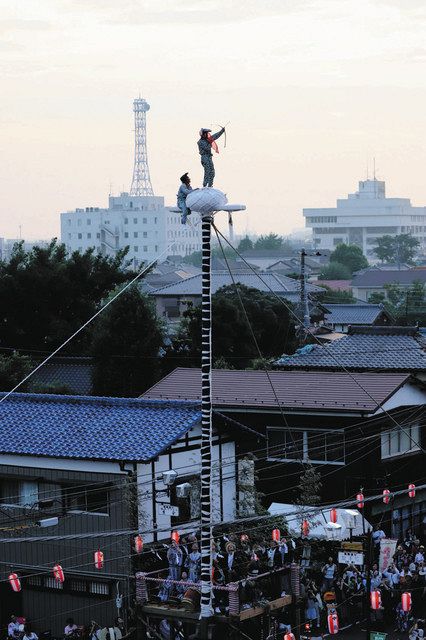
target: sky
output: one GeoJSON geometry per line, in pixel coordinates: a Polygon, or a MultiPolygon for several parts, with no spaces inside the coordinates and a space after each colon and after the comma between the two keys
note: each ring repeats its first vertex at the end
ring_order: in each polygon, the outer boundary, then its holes
{"type": "Polygon", "coordinates": [[[174,204],[180,175],[189,170],[194,187],[203,179],[196,143],[200,126],[215,128],[229,120],[226,149],[221,138],[214,185],[226,192],[230,201],[247,203],[247,212],[236,221],[236,232],[266,233],[272,230],[285,235],[303,224],[302,207],[334,206],[336,199],[356,190],[358,181],[371,174],[375,156],[377,177],[386,180],[388,196],[410,197],[415,205],[426,205],[425,148],[426,82],[426,3],[422,0],[51,0],[0,0],[0,236],[16,238],[20,231],[27,240],[59,236],[59,212],[79,207],[106,206],[111,184],[114,194],[130,188],[133,160],[133,98],[141,95],[152,105],[147,117],[149,162],[155,195],[164,195],[167,204],[174,204]]]}

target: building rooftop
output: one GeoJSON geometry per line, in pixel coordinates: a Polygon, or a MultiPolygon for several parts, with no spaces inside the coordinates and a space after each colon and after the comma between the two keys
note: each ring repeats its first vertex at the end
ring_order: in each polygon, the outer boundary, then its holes
{"type": "Polygon", "coordinates": [[[0,404],[0,453],[65,458],[130,461],[146,461],[154,458],[176,441],[199,422],[201,414],[198,406],[192,402],[162,402],[137,399],[33,394],[14,394],[0,404]]]}
{"type": "MultiPolygon", "coordinates": [[[[233,274],[235,281],[245,286],[257,289],[266,293],[270,292],[270,289],[279,296],[286,297],[287,293],[300,295],[300,282],[296,280],[269,272],[259,272],[259,274],[255,274],[249,271],[242,271],[233,274]]],[[[150,295],[159,296],[179,296],[186,295],[201,296],[201,287],[202,275],[198,274],[180,282],[171,284],[154,290],[150,295]]],[[[224,271],[212,272],[212,293],[225,286],[232,285],[232,280],[228,272],[224,271]]],[[[307,290],[311,293],[320,293],[323,289],[307,283],[307,290]]]]}
{"type": "MultiPolygon", "coordinates": [[[[225,370],[219,369],[213,371],[213,392],[212,399],[214,407],[233,408],[237,407],[279,410],[280,406],[285,409],[298,410],[365,412],[373,412],[400,388],[409,379],[408,375],[391,373],[379,375],[367,373],[353,374],[329,372],[279,371],[266,372],[258,370],[225,370]]],[[[177,368],[146,392],[142,397],[150,399],[201,401],[201,370],[193,368],[177,368]]]]}
{"type": "Polygon", "coordinates": [[[390,318],[388,313],[386,312],[381,304],[356,303],[354,304],[326,304],[322,305],[330,312],[325,314],[326,322],[333,324],[346,324],[367,325],[372,324],[383,314],[390,318]]]}
{"type": "Polygon", "coordinates": [[[417,281],[426,283],[426,270],[419,269],[401,270],[386,270],[372,269],[358,275],[355,275],[352,281],[352,287],[381,287],[386,284],[397,283],[404,285],[410,285],[417,281]]]}
{"type": "Polygon", "coordinates": [[[426,372],[426,349],[422,337],[416,334],[415,327],[358,327],[350,329],[350,333],[331,343],[326,345],[321,344],[307,345],[291,356],[285,356],[276,361],[276,365],[284,369],[326,370],[341,370],[342,366],[350,370],[363,371],[426,372]]]}
{"type": "MultiPolygon", "coordinates": [[[[41,388],[52,387],[66,387],[70,394],[81,395],[90,395],[92,391],[92,381],[93,365],[92,358],[88,357],[61,357],[59,358],[53,358],[34,373],[31,378],[30,389],[36,391],[41,388]]],[[[60,393],[66,393],[65,389],[61,389],[60,393]]],[[[56,390],[52,389],[53,393],[56,390]]]]}

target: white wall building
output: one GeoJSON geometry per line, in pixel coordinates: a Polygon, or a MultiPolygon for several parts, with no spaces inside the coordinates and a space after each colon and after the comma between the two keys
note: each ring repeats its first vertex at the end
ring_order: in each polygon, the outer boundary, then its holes
{"type": "Polygon", "coordinates": [[[394,235],[405,233],[410,233],[420,241],[420,250],[426,253],[426,207],[414,207],[408,198],[386,198],[385,191],[385,182],[374,179],[359,182],[359,188],[356,193],[348,195],[347,199],[338,199],[336,208],[307,208],[303,209],[306,227],[312,228],[314,247],[320,250],[325,249],[333,250],[340,243],[355,244],[362,248],[364,254],[370,259],[376,258],[373,250],[377,238],[387,234],[394,235]]]}
{"type": "Polygon", "coordinates": [[[129,247],[128,257],[133,261],[133,267],[137,268],[142,262],[149,262],[162,256],[163,261],[167,255],[185,255],[201,249],[201,225],[197,224],[199,216],[192,216],[186,225],[182,225],[180,214],[171,211],[164,204],[164,198],[157,196],[131,196],[127,193],[121,193],[120,196],[109,196],[109,208],[89,207],[79,208],[61,214],[61,240],[69,251],[78,251],[82,252],[91,247],[105,255],[114,255],[120,248],[129,247]]]}

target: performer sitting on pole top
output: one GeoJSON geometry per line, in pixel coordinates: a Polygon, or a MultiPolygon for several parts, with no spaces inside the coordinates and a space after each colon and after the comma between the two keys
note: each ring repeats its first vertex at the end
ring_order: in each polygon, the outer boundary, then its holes
{"type": "Polygon", "coordinates": [[[203,128],[200,131],[200,138],[198,141],[198,146],[201,159],[201,163],[204,169],[204,174],[203,187],[212,187],[215,175],[215,171],[212,156],[212,149],[217,153],[219,153],[218,147],[215,141],[225,132],[225,127],[221,127],[223,128],[212,136],[211,129],[203,128]]]}
{"type": "Polygon", "coordinates": [[[180,179],[182,184],[180,185],[177,196],[177,204],[178,208],[182,211],[182,219],[181,217],[182,224],[186,224],[187,216],[191,214],[191,210],[187,207],[186,202],[186,198],[189,193],[193,190],[190,184],[191,180],[186,172],[180,179]]]}

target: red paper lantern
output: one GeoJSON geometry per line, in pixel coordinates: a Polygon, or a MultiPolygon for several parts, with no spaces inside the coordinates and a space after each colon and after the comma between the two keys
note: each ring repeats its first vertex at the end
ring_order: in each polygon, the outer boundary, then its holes
{"type": "Polygon", "coordinates": [[[408,494],[410,498],[414,498],[416,493],[415,488],[415,484],[410,483],[408,486],[408,494]]]}
{"type": "Polygon", "coordinates": [[[176,531],[172,531],[171,535],[171,539],[178,544],[180,539],[180,536],[178,532],[176,531]]]}
{"type": "Polygon", "coordinates": [[[390,501],[390,490],[388,489],[384,489],[383,492],[383,503],[387,505],[390,501]]]}
{"type": "Polygon", "coordinates": [[[11,573],[8,577],[11,586],[14,592],[20,592],[21,590],[21,585],[20,580],[17,574],[15,573],[11,573]]]}
{"type": "Polygon", "coordinates": [[[304,520],[302,524],[302,532],[303,536],[307,537],[309,533],[310,528],[309,523],[307,520],[304,520]]]}
{"type": "Polygon", "coordinates": [[[329,633],[332,635],[337,634],[339,630],[339,625],[338,616],[336,612],[335,612],[328,614],[327,620],[329,633]]]}
{"type": "Polygon", "coordinates": [[[240,538],[241,542],[248,542],[249,540],[249,536],[246,534],[241,534],[240,538]]]}
{"type": "Polygon", "coordinates": [[[103,569],[104,563],[104,555],[102,551],[99,550],[94,553],[94,560],[95,568],[99,570],[103,569]]]}
{"type": "Polygon", "coordinates": [[[409,592],[403,592],[401,596],[401,600],[402,608],[404,612],[409,612],[411,609],[412,602],[411,593],[409,592]]]}
{"type": "Polygon", "coordinates": [[[279,529],[274,529],[272,532],[272,540],[278,542],[280,541],[281,534],[279,529]]]}
{"type": "Polygon", "coordinates": [[[64,572],[61,565],[57,564],[53,566],[53,574],[55,578],[55,580],[61,583],[63,583],[65,579],[64,574],[64,572]]]}
{"type": "Polygon", "coordinates": [[[142,536],[138,535],[134,537],[134,548],[136,553],[138,554],[142,553],[144,544],[142,536]]]}
{"type": "Polygon", "coordinates": [[[335,523],[337,523],[337,510],[334,508],[333,507],[330,511],[330,522],[335,523]]]}
{"type": "Polygon", "coordinates": [[[381,605],[381,592],[378,590],[375,590],[371,591],[370,596],[371,607],[374,611],[380,609],[381,605]]]}
{"type": "Polygon", "coordinates": [[[359,509],[363,509],[364,507],[364,497],[363,493],[358,493],[356,497],[357,501],[357,508],[359,509]]]}
{"type": "Polygon", "coordinates": [[[295,640],[295,637],[293,633],[289,632],[283,636],[283,640],[295,640]]]}

